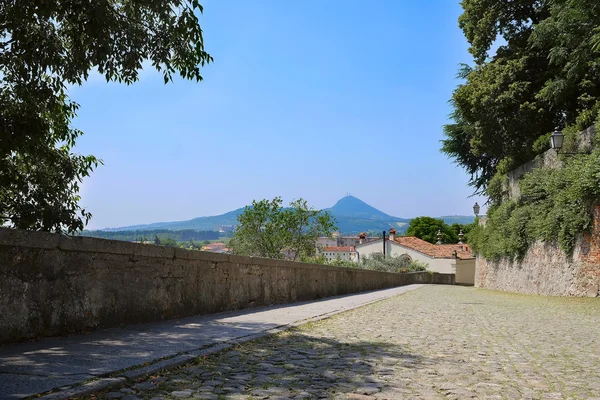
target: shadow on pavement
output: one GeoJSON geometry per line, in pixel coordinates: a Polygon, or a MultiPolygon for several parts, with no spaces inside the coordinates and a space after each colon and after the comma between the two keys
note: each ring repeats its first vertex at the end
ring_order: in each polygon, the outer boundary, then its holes
{"type": "Polygon", "coordinates": [[[418,369],[427,368],[435,362],[410,353],[399,346],[383,343],[347,340],[340,341],[333,337],[315,336],[307,329],[297,329],[236,347],[218,354],[199,359],[195,363],[123,386],[121,392],[119,388],[85,398],[115,398],[121,395],[132,395],[140,399],[161,398],[223,399],[228,398],[302,398],[345,397],[349,393],[360,395],[373,395],[385,389],[404,388],[404,383],[393,378],[398,368],[418,369]]]}

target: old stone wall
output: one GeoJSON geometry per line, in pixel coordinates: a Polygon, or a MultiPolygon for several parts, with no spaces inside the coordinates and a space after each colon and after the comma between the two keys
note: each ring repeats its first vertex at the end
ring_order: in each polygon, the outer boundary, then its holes
{"type": "MultiPolygon", "coordinates": [[[[522,260],[503,259],[497,262],[476,257],[475,286],[492,289],[534,294],[561,296],[582,296],[593,297],[600,296],[600,206],[593,209],[593,222],[590,232],[583,233],[579,237],[572,257],[567,257],[556,243],[537,242],[532,245],[522,260]]],[[[525,174],[535,168],[560,168],[562,164],[554,150],[550,150],[535,160],[516,169],[508,174],[508,197],[512,199],[520,197],[519,180],[525,174]]],[[[590,150],[595,132],[592,127],[582,132],[578,145],[580,151],[590,150]]]]}
{"type": "Polygon", "coordinates": [[[523,260],[519,261],[505,259],[495,262],[478,257],[475,279],[476,286],[488,289],[500,290],[531,294],[535,294],[555,296],[570,296],[595,297],[600,295],[600,264],[588,264],[575,259],[576,255],[570,260],[556,245],[540,242],[536,242],[530,249],[523,260]]]}
{"type": "Polygon", "coordinates": [[[53,234],[0,228],[0,343],[5,343],[127,324],[156,321],[171,318],[265,305],[291,302],[393,287],[415,283],[445,283],[453,278],[428,273],[398,274],[211,253],[84,237],[72,237],[53,234]]]}

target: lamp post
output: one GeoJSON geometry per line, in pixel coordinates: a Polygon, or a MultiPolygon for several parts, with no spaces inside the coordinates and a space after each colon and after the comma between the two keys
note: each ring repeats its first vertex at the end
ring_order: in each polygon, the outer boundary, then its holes
{"type": "Polygon", "coordinates": [[[478,216],[480,211],[480,207],[477,202],[476,202],[473,207],[474,214],[475,214],[477,218],[478,216]]]}
{"type": "Polygon", "coordinates": [[[555,150],[556,150],[558,154],[563,146],[564,138],[564,134],[561,132],[563,131],[555,130],[550,137],[551,148],[555,150]]]}
{"type": "Polygon", "coordinates": [[[586,153],[574,152],[561,152],[564,142],[564,136],[563,132],[558,129],[554,131],[550,137],[550,140],[551,148],[555,150],[557,154],[569,155],[584,154],[586,153]]]}

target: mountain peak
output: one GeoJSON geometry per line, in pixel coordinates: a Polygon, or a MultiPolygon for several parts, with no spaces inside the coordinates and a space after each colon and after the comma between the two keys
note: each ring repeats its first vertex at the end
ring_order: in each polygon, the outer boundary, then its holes
{"type": "Polygon", "coordinates": [[[392,217],[380,211],[361,200],[351,195],[347,195],[339,200],[334,206],[328,209],[333,215],[348,216],[372,219],[391,219],[392,217]]]}

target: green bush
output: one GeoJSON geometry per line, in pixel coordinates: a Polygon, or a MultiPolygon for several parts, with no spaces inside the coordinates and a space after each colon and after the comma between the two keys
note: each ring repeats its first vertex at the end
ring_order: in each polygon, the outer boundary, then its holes
{"type": "Polygon", "coordinates": [[[328,262],[324,257],[308,257],[302,258],[301,262],[306,262],[320,264],[352,268],[356,268],[388,272],[406,273],[410,272],[425,271],[429,265],[419,261],[410,260],[399,256],[389,256],[384,258],[382,253],[376,253],[369,257],[365,257],[358,263],[338,258],[328,262]]]}
{"type": "Polygon", "coordinates": [[[474,250],[486,257],[491,259],[523,257],[531,244],[536,240],[555,242],[570,256],[573,252],[577,235],[590,228],[592,207],[600,202],[600,150],[596,150],[589,154],[577,155],[565,159],[565,167],[558,169],[536,169],[524,176],[520,182],[521,190],[521,199],[494,203],[488,209],[486,227],[476,227],[470,234],[471,244],[474,250]]]}
{"type": "Polygon", "coordinates": [[[508,185],[508,176],[505,174],[497,173],[490,181],[487,188],[487,193],[490,199],[495,203],[499,203],[508,195],[507,191],[508,185]]]}
{"type": "Polygon", "coordinates": [[[361,267],[366,269],[389,272],[399,272],[404,273],[409,272],[422,271],[427,270],[428,264],[417,261],[414,261],[402,256],[388,256],[384,258],[383,253],[376,253],[369,257],[363,257],[361,261],[361,267]]]}

